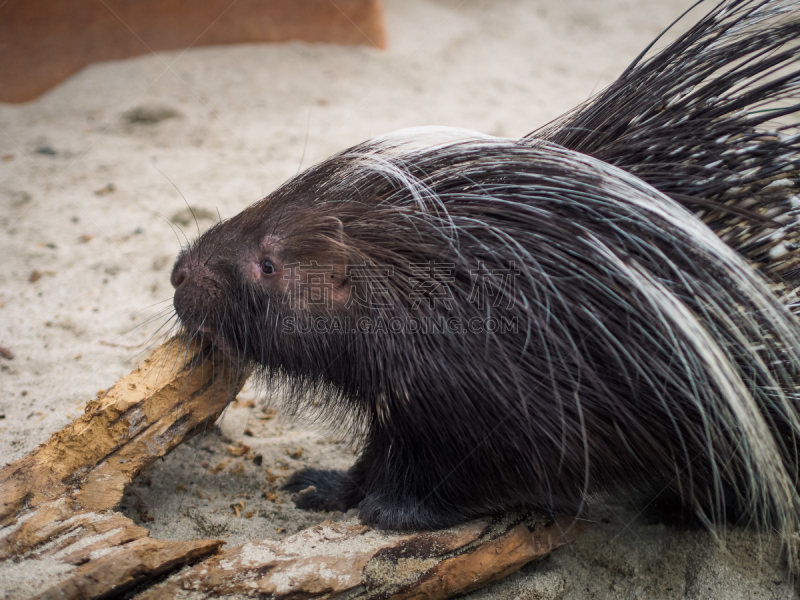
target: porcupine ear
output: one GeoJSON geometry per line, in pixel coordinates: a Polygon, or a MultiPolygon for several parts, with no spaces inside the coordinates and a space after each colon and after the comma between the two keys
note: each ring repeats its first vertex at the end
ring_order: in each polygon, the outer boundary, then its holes
{"type": "Polygon", "coordinates": [[[329,299],[335,305],[342,305],[347,301],[350,291],[346,275],[348,260],[346,236],[342,222],[336,217],[311,215],[300,221],[295,221],[296,229],[285,240],[284,262],[292,265],[291,277],[304,284],[308,290],[314,289],[325,296],[325,300],[320,302],[312,302],[305,306],[317,305],[332,308],[329,299]]]}
{"type": "Polygon", "coordinates": [[[346,261],[346,254],[344,240],[344,229],[341,220],[332,216],[326,216],[320,220],[317,231],[319,243],[319,253],[329,256],[327,264],[332,264],[340,266],[343,274],[346,261]]]}
{"type": "Polygon", "coordinates": [[[340,288],[345,285],[348,257],[346,248],[344,228],[341,220],[333,216],[324,216],[314,224],[309,246],[309,260],[313,260],[319,265],[332,266],[331,281],[335,286],[340,288]]]}

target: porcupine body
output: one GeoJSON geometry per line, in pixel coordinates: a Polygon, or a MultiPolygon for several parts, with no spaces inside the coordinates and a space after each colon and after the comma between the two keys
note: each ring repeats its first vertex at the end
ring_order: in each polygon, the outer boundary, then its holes
{"type": "Polygon", "coordinates": [[[236,360],[259,367],[264,378],[288,381],[296,408],[311,406],[332,422],[345,423],[360,435],[361,455],[348,472],[304,469],[288,481],[300,507],[344,510],[357,505],[363,522],[391,529],[436,528],[500,510],[533,507],[579,515],[589,494],[622,488],[668,497],[713,523],[726,518],[751,519],[789,532],[798,529],[798,383],[800,376],[800,329],[787,303],[798,277],[795,218],[800,168],[797,130],[791,123],[800,75],[798,1],[728,0],[653,58],[637,60],[611,87],[560,120],[518,141],[447,131],[407,131],[363,143],[310,168],[240,214],[215,226],[182,252],[173,271],[176,311],[189,334],[210,338],[236,360]]]}

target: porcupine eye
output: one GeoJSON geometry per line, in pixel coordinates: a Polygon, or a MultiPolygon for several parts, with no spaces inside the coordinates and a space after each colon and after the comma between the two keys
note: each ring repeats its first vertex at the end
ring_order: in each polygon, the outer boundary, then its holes
{"type": "Polygon", "coordinates": [[[274,273],[275,269],[273,264],[271,260],[267,259],[262,262],[261,269],[263,274],[268,275],[274,273]]]}

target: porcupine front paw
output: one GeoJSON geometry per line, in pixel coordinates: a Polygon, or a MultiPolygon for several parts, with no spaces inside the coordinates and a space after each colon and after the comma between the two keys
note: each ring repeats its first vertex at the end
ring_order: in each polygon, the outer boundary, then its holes
{"type": "Polygon", "coordinates": [[[310,468],[304,468],[292,474],[282,489],[293,493],[292,499],[296,507],[301,509],[345,511],[354,506],[364,497],[359,486],[348,471],[338,470],[322,470],[310,468]]]}

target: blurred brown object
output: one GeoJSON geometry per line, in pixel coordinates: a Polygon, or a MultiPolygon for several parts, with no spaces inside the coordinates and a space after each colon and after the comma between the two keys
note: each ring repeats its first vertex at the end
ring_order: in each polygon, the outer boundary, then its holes
{"type": "Polygon", "coordinates": [[[91,62],[126,58],[154,51],[220,44],[299,41],[385,47],[385,35],[380,0],[135,0],[83,0],[79,2],[64,0],[7,0],[0,9],[0,102],[23,102],[32,100],[91,62]]]}

